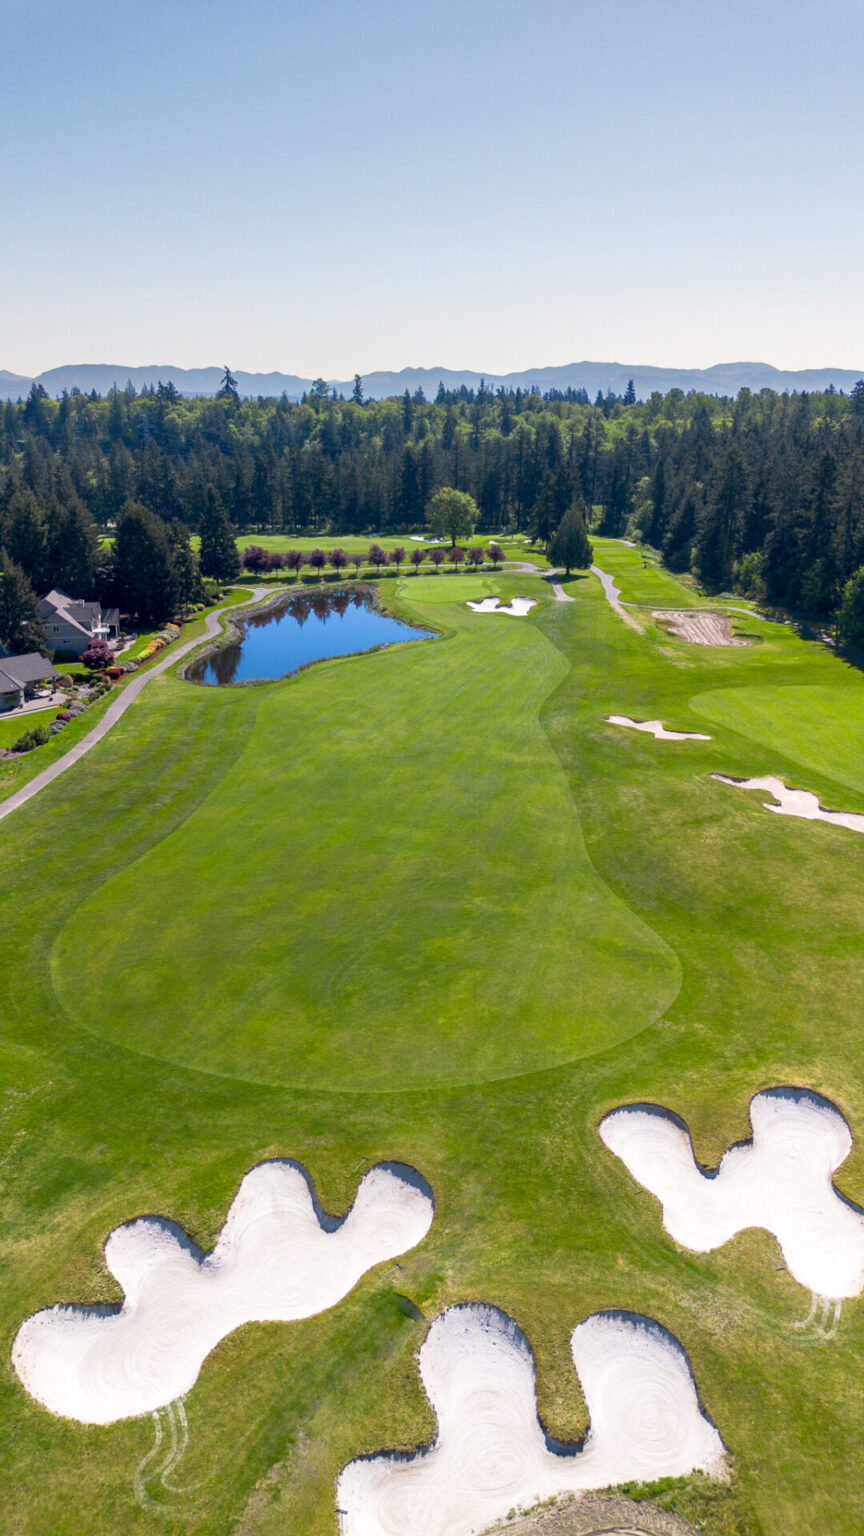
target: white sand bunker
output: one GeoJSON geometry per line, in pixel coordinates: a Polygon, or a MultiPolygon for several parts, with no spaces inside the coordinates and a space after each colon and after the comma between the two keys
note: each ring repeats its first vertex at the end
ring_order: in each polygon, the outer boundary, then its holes
{"type": "Polygon", "coordinates": [[[836,1192],[831,1177],[851,1152],[852,1137],[844,1117],[830,1101],[802,1089],[776,1088],[756,1095],[749,1106],[753,1140],[730,1147],[714,1173],[704,1171],[696,1161],[687,1126],[668,1110],[649,1105],[626,1106],[605,1116],[598,1129],[604,1144],[622,1160],[632,1176],[662,1202],[664,1228],[682,1246],[701,1252],[712,1251],[746,1228],[764,1228],[777,1236],[789,1274],[819,1297],[837,1300],[858,1295],[864,1287],[864,1213],[836,1192]]]}
{"type": "Polygon", "coordinates": [[[690,740],[710,741],[711,736],[701,733],[667,730],[659,720],[639,721],[626,717],[614,715],[605,718],[608,723],[630,728],[651,734],[657,739],[678,741],[690,740]]]}
{"type": "Polygon", "coordinates": [[[468,600],[467,606],[477,613],[495,613],[513,616],[524,616],[537,604],[535,599],[517,596],[512,598],[509,606],[501,605],[499,596],[491,596],[478,601],[468,600]]]}
{"type": "Polygon", "coordinates": [[[594,1314],[574,1330],[570,1344],[590,1413],[590,1429],[581,1447],[569,1450],[548,1440],[537,1417],[535,1368],[530,1346],[514,1322],[496,1309],[478,1304],[452,1307],[434,1322],[420,1352],[420,1376],[438,1419],[438,1438],[431,1447],[409,1456],[385,1455],[353,1461],[343,1471],[336,1486],[344,1536],[474,1536],[512,1511],[564,1493],[598,1488],[620,1482],[682,1475],[698,1468],[718,1475],[724,1470],[724,1449],[718,1433],[701,1412],[687,1357],[676,1340],[652,1320],[625,1313],[594,1314]]]}
{"type": "Polygon", "coordinates": [[[789,789],[781,779],[771,776],[743,780],[718,774],[711,774],[717,781],[743,789],[761,790],[771,794],[777,803],[764,802],[764,808],[777,814],[794,816],[809,820],[818,820],[840,825],[857,832],[864,833],[864,814],[840,812],[823,808],[815,794],[803,790],[789,789]]]}
{"type": "Polygon", "coordinates": [[[87,1423],[103,1424],[157,1410],[190,1390],[208,1353],[232,1330],[252,1321],[291,1321],[319,1313],[341,1300],[368,1269],[417,1245],[429,1230],[433,1213],[432,1195],[419,1173],[398,1164],[379,1164],[364,1175],[349,1215],[339,1220],[322,1213],[309,1178],[298,1163],[274,1160],[253,1168],[243,1179],[213,1251],[205,1256],[174,1223],[148,1216],[114,1229],[104,1246],[107,1265],[126,1293],[122,1306],[54,1306],[26,1319],[13,1342],[12,1362],[27,1391],[52,1412],[87,1423]]]}
{"type": "Polygon", "coordinates": [[[663,610],[651,612],[653,618],[666,622],[673,634],[689,642],[704,645],[745,646],[750,643],[747,639],[734,635],[728,619],[720,613],[701,610],[685,610],[679,611],[663,610]]]}

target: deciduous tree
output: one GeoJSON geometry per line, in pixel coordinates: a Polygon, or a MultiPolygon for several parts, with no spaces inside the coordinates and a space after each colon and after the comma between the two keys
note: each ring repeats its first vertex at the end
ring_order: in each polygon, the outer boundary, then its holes
{"type": "Polygon", "coordinates": [[[479,516],[479,510],[473,497],[466,492],[448,486],[442,488],[431,498],[428,509],[427,520],[433,535],[438,538],[449,537],[454,548],[457,538],[471,538],[479,516]]]}

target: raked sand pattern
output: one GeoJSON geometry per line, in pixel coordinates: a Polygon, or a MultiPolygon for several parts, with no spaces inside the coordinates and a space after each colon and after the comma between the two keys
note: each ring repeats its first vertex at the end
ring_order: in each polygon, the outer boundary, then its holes
{"type": "Polygon", "coordinates": [[[767,776],[760,778],[740,779],[714,773],[710,776],[719,782],[747,790],[761,790],[772,795],[777,803],[763,802],[764,808],[777,814],[793,816],[809,820],[817,820],[839,825],[860,833],[864,833],[864,814],[842,812],[824,809],[814,793],[803,790],[787,788],[784,781],[774,776],[767,776]]]}
{"type": "Polygon", "coordinates": [[[12,1363],[27,1391],[53,1413],[86,1423],[101,1424],[156,1411],[190,1390],[208,1353],[231,1331],[252,1321],[290,1321],[318,1314],[341,1300],[368,1269],[417,1245],[428,1232],[434,1211],[431,1191],[416,1171],[398,1164],[380,1164],[366,1172],[349,1213],[342,1220],[326,1216],[318,1206],[310,1180],[299,1164],[276,1160],[256,1166],[243,1179],[213,1251],[205,1256],[174,1223],[148,1216],[114,1229],[105,1245],[106,1263],[126,1294],[122,1307],[54,1306],[26,1319],[13,1342],[12,1363]]]}
{"type": "Polygon", "coordinates": [[[509,605],[501,605],[499,596],[491,596],[478,601],[468,600],[467,604],[474,612],[483,614],[492,613],[514,616],[526,616],[536,604],[536,599],[518,596],[512,598],[509,605]]]}
{"type": "Polygon", "coordinates": [[[622,727],[630,728],[653,735],[655,739],[679,741],[688,740],[709,741],[712,737],[702,733],[667,730],[659,720],[637,721],[628,717],[613,715],[605,718],[606,722],[622,727]]]}
{"type": "Polygon", "coordinates": [[[746,1228],[762,1228],[775,1234],[790,1274],[818,1297],[837,1300],[858,1295],[864,1287],[864,1213],[837,1193],[831,1177],[852,1151],[852,1136],[844,1117],[830,1101],[802,1089],[776,1088],[756,1095],[749,1106],[753,1140],[730,1147],[713,1174],[697,1164],[687,1126],[670,1111],[651,1105],[629,1105],[612,1112],[601,1121],[598,1131],[605,1145],[623,1161],[633,1178],[662,1202],[664,1228],[681,1246],[700,1252],[715,1250],[746,1228]]]}
{"type": "Polygon", "coordinates": [[[495,1308],[476,1304],[452,1307],[435,1321],[420,1351],[421,1379],[438,1420],[438,1439],[428,1448],[410,1456],[384,1455],[353,1461],[342,1472],[336,1489],[343,1536],[475,1536],[510,1512],[565,1493],[594,1489],[621,1482],[682,1475],[699,1468],[717,1476],[724,1472],[724,1448],[716,1429],[702,1413],[687,1358],[678,1341],[650,1319],[615,1312],[592,1315],[572,1332],[571,1349],[589,1409],[590,1429],[581,1447],[569,1450],[549,1442],[537,1417],[535,1368],[530,1347],[515,1323],[495,1308]]]}
{"type": "Polygon", "coordinates": [[[722,614],[712,611],[690,609],[686,610],[652,610],[652,617],[667,625],[673,635],[690,643],[713,646],[748,646],[750,641],[733,633],[729,620],[722,614]]]}

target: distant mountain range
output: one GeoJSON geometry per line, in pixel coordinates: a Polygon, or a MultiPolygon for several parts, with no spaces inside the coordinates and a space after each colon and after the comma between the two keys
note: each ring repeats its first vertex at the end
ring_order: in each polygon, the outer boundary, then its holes
{"type": "MultiPolygon", "coordinates": [[[[428,398],[434,398],[440,382],[446,388],[477,387],[482,380],[494,388],[585,389],[593,401],[598,391],[622,394],[632,378],[638,398],[645,399],[654,391],[665,393],[674,388],[733,396],[744,386],[755,392],[765,387],[778,391],[819,391],[831,386],[849,392],[864,371],[826,367],[793,371],[780,371],[769,364],[750,362],[721,364],[705,369],[682,369],[586,361],[501,374],[439,368],[407,368],[394,372],[374,372],[362,377],[366,398],[381,398],[422,388],[428,398]]],[[[183,395],[214,395],[222,378],[222,368],[182,369],[169,364],[140,367],[86,363],[49,369],[35,378],[52,397],[74,388],[104,394],[113,386],[123,389],[129,381],[139,391],[144,385],[172,382],[183,395]]],[[[287,396],[295,400],[311,387],[313,380],[282,372],[250,373],[237,370],[235,374],[241,395],[287,396]]],[[[0,399],[15,399],[28,393],[34,379],[0,369],[0,399]]],[[[327,381],[338,394],[350,395],[354,379],[327,381]]]]}

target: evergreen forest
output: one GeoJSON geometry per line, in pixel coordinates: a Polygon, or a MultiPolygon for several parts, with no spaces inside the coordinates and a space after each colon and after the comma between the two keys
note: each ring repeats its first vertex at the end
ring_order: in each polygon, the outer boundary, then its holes
{"type": "Polygon", "coordinates": [[[638,403],[631,390],[618,397],[477,389],[365,401],[359,377],[351,399],[336,398],[322,380],[299,402],[273,398],[241,399],[229,371],[216,398],[182,398],[172,385],[50,398],[35,384],[26,400],[0,405],[0,548],[39,592],[55,584],[75,595],[125,600],[114,540],[99,537],[134,515],[136,547],[158,544],[161,561],[189,566],[189,536],[223,513],[240,538],[259,532],[356,536],[406,531],[424,524],[432,495],[444,485],[471,494],[479,509],[478,531],[524,530],[548,542],[573,504],[581,508],[592,531],[642,540],[659,550],[673,571],[691,571],[710,592],[730,588],[791,611],[829,621],[837,614],[847,582],[864,563],[864,380],[848,396],[838,392],[783,394],[742,390],[734,400],[676,390],[638,403]]]}

